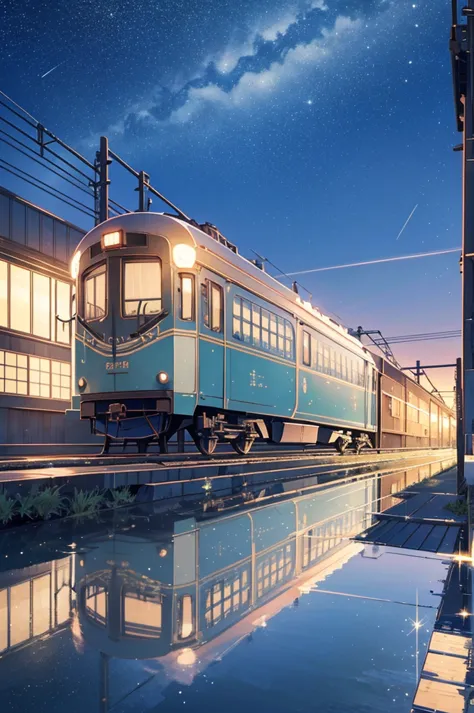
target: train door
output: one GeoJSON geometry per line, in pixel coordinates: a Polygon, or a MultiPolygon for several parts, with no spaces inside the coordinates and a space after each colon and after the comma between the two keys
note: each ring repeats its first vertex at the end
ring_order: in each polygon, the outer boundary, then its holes
{"type": "Polygon", "coordinates": [[[202,270],[201,277],[199,308],[199,402],[202,407],[206,406],[220,408],[224,408],[224,392],[225,336],[224,324],[225,314],[225,280],[206,270],[202,270]]]}

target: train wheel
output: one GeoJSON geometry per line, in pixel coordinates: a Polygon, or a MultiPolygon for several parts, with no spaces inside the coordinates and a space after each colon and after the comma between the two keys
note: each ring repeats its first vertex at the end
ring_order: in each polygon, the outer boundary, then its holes
{"type": "Polygon", "coordinates": [[[335,446],[338,452],[342,455],[343,455],[347,448],[348,442],[347,440],[341,437],[339,437],[335,442],[335,446]]]}
{"type": "Polygon", "coordinates": [[[234,450],[240,455],[244,455],[248,454],[251,449],[255,439],[244,435],[241,435],[230,442],[234,450]]]}
{"type": "Polygon", "coordinates": [[[195,443],[198,449],[203,455],[208,456],[212,455],[216,448],[218,440],[216,436],[208,435],[197,435],[195,439],[195,443]]]}

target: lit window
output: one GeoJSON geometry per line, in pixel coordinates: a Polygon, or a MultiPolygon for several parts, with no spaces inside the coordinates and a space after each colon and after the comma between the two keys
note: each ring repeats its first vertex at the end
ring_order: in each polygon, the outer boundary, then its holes
{"type": "Polygon", "coordinates": [[[211,283],[211,322],[210,326],[213,331],[220,332],[222,329],[222,288],[219,286],[211,283]]]}
{"type": "Polygon", "coordinates": [[[10,352],[2,352],[0,354],[0,391],[13,394],[27,395],[28,391],[28,383],[27,356],[10,352]]]}
{"type": "Polygon", "coordinates": [[[303,330],[303,364],[309,366],[311,363],[311,338],[309,333],[303,330]]]}
{"type": "Polygon", "coordinates": [[[105,587],[98,585],[90,585],[85,588],[85,602],[86,614],[91,620],[100,625],[105,626],[107,614],[107,593],[105,587]]]}
{"type": "Polygon", "coordinates": [[[33,610],[32,633],[34,637],[44,633],[50,629],[51,623],[51,576],[48,574],[43,576],[33,579],[32,584],[33,589],[32,598],[33,610]]]}
{"type": "Polygon", "coordinates": [[[179,629],[178,638],[183,639],[187,638],[194,632],[194,627],[192,605],[192,598],[190,594],[182,596],[178,607],[179,615],[179,629]]]}
{"type": "Polygon", "coordinates": [[[125,590],[123,595],[124,597],[124,632],[126,635],[144,638],[159,638],[162,626],[162,599],[160,594],[151,592],[150,595],[146,595],[141,592],[125,590]]]}
{"type": "MultiPolygon", "coordinates": [[[[66,320],[70,318],[71,306],[71,292],[70,285],[60,281],[56,281],[56,309],[54,317],[54,321],[56,328],[56,341],[60,343],[69,344],[70,342],[70,324],[62,322],[56,319],[57,314],[61,319],[66,320]]],[[[105,304],[105,275],[103,279],[104,299],[104,306],[105,304]]]]}
{"type": "Polygon", "coordinates": [[[50,360],[36,357],[30,357],[30,372],[29,376],[30,394],[31,396],[50,397],[50,360]]]}
{"type": "Polygon", "coordinates": [[[180,275],[181,287],[181,319],[183,320],[192,321],[194,317],[194,280],[193,276],[187,275],[180,275]]]}
{"type": "Polygon", "coordinates": [[[126,317],[141,315],[151,315],[159,313],[162,307],[161,268],[161,263],[157,260],[151,261],[126,261],[124,264],[124,284],[123,303],[124,307],[123,312],[126,317]]]}
{"type": "Polygon", "coordinates": [[[33,328],[32,333],[37,336],[47,339],[51,339],[50,326],[50,279],[43,275],[37,273],[33,273],[33,328]]]}
{"type": "Polygon", "coordinates": [[[8,264],[2,260],[0,263],[0,326],[8,327],[8,264]]]}
{"type": "Polygon", "coordinates": [[[85,303],[84,315],[86,320],[92,321],[105,317],[107,308],[106,291],[106,266],[102,265],[91,271],[86,277],[84,281],[85,303]]]}
{"type": "Polygon", "coordinates": [[[10,646],[18,645],[30,638],[30,581],[28,581],[11,587],[10,592],[10,646]]]}
{"type": "Polygon", "coordinates": [[[30,282],[30,271],[15,265],[11,265],[11,284],[10,307],[10,327],[15,330],[30,333],[31,329],[30,306],[31,291],[30,282]]]}

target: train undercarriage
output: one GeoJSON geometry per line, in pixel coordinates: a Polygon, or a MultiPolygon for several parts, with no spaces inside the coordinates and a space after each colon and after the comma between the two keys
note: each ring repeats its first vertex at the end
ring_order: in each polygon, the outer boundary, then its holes
{"type": "Polygon", "coordinates": [[[305,423],[293,422],[228,412],[201,410],[192,417],[185,417],[171,414],[150,414],[144,410],[139,416],[136,412],[132,418],[141,420],[148,434],[137,436],[127,435],[128,414],[124,404],[110,404],[107,412],[100,418],[91,419],[93,433],[104,435],[103,454],[108,454],[113,446],[121,446],[124,451],[130,446],[134,446],[139,453],[146,454],[151,446],[158,446],[160,453],[167,453],[170,440],[176,437],[179,449],[184,449],[186,434],[190,436],[196,447],[203,455],[210,456],[215,452],[218,444],[229,444],[238,455],[243,456],[247,455],[256,441],[279,445],[332,445],[342,455],[351,449],[358,455],[363,448],[373,448],[372,436],[364,432],[332,428],[305,423]]]}

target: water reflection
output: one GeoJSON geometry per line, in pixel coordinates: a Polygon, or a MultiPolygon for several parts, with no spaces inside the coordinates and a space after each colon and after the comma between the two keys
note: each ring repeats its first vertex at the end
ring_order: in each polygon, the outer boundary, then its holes
{"type": "MultiPolygon", "coordinates": [[[[213,661],[220,660],[240,642],[266,626],[277,613],[314,589],[316,584],[364,550],[365,559],[380,554],[350,540],[373,523],[373,513],[391,507],[399,490],[442,469],[440,463],[334,485],[317,485],[299,494],[292,492],[274,494],[225,512],[204,511],[202,504],[177,504],[171,513],[160,503],[138,505],[120,514],[107,513],[101,521],[78,526],[72,542],[70,525],[55,525],[57,533],[62,529],[62,555],[43,563],[37,560],[32,566],[0,572],[0,679],[6,681],[17,677],[34,675],[31,668],[26,675],[24,664],[40,670],[42,657],[47,656],[53,665],[42,684],[49,704],[43,710],[61,710],[66,699],[57,690],[66,684],[90,675],[91,681],[74,702],[68,701],[69,711],[84,710],[87,704],[107,712],[152,677],[162,677],[162,687],[172,680],[188,684],[213,661]],[[111,676],[112,663],[127,660],[119,675],[111,676]],[[52,685],[58,698],[54,705],[47,685],[52,685]]],[[[25,708],[7,697],[5,710],[27,710],[28,692],[23,690],[25,708]]],[[[52,541],[35,542],[35,552],[54,548],[52,541]]]]}

